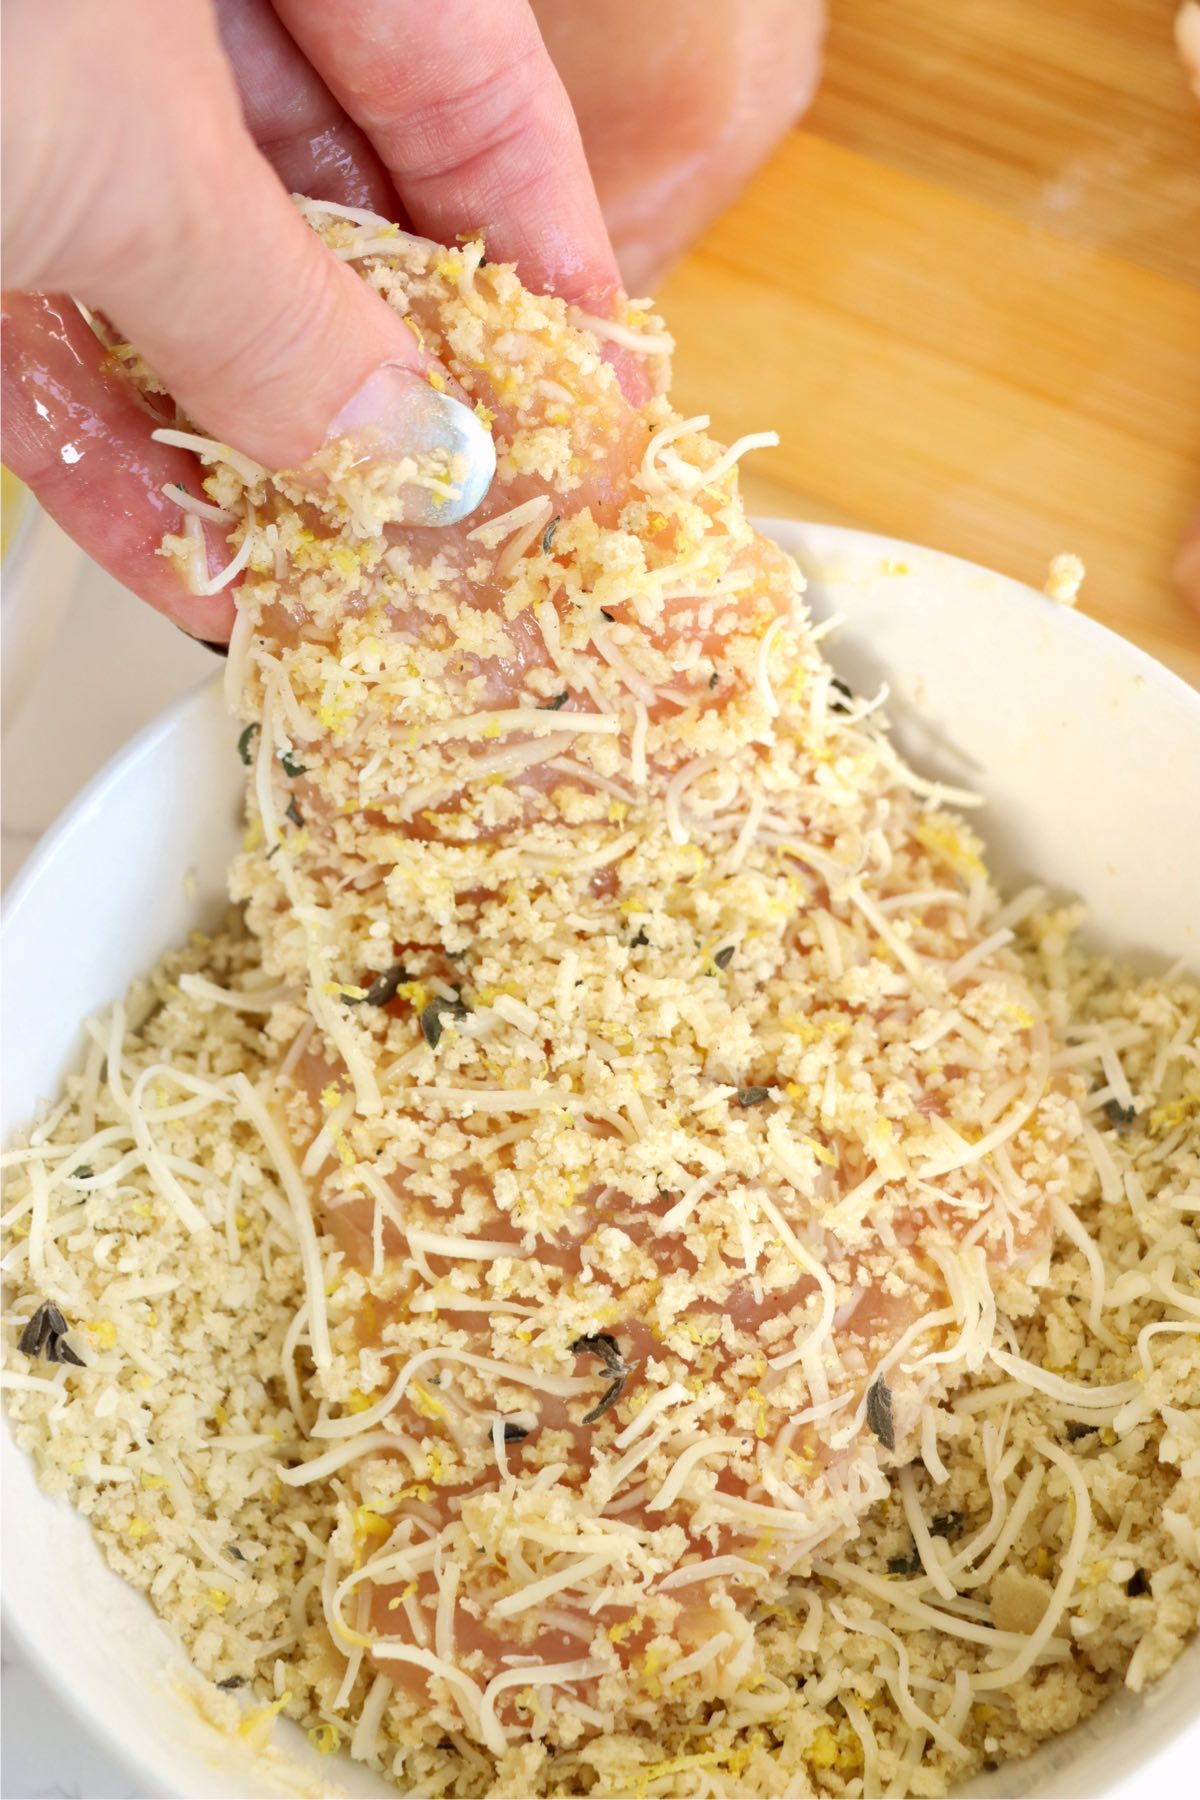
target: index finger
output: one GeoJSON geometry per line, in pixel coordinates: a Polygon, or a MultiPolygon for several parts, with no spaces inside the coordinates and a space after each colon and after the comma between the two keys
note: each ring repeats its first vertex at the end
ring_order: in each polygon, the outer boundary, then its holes
{"type": "Polygon", "coordinates": [[[215,0],[215,13],[223,47],[237,83],[245,123],[258,146],[287,188],[313,198],[356,206],[391,216],[396,209],[396,197],[380,159],[363,132],[346,114],[277,17],[270,0],[215,0]]]}
{"type": "Polygon", "coordinates": [[[619,276],[570,103],[526,0],[323,0],[275,0],[276,11],[350,116],[365,130],[385,163],[415,228],[444,243],[466,230],[483,228],[490,257],[516,263],[525,285],[597,307],[619,286],[619,276]]]}

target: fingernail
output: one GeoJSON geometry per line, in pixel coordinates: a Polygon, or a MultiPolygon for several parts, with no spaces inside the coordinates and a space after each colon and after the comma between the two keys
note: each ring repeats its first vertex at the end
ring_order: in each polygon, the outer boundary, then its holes
{"type": "Polygon", "coordinates": [[[484,498],[495,474],[495,450],[491,434],[468,406],[432,386],[426,377],[400,366],[386,365],[375,370],[330,425],[323,448],[314,460],[338,486],[354,476],[355,499],[364,490],[372,511],[387,522],[421,526],[451,526],[472,513],[484,498]]]}

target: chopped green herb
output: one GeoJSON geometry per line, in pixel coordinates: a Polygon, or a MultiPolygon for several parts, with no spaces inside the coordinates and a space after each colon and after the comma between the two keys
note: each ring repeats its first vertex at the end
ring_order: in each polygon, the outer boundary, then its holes
{"type": "Polygon", "coordinates": [[[511,1421],[505,1421],[503,1428],[503,1443],[508,1444],[521,1442],[530,1435],[530,1428],[520,1426],[511,1421]]]}
{"type": "Polygon", "coordinates": [[[617,1373],[626,1367],[620,1352],[617,1340],[613,1334],[606,1332],[582,1335],[573,1341],[569,1347],[573,1354],[592,1354],[598,1357],[611,1373],[617,1373]]]}
{"type": "Polygon", "coordinates": [[[616,1338],[610,1333],[603,1332],[594,1334],[586,1334],[574,1340],[569,1347],[572,1354],[589,1354],[598,1358],[612,1378],[601,1399],[583,1418],[583,1424],[593,1424],[613,1407],[619,1399],[632,1369],[622,1357],[616,1338]]]}
{"type": "Polygon", "coordinates": [[[303,816],[293,794],[285,811],[285,817],[299,828],[304,823],[303,816]]]}
{"type": "Polygon", "coordinates": [[[36,1309],[24,1328],[18,1341],[18,1348],[29,1357],[44,1355],[48,1362],[84,1367],[83,1361],[65,1341],[65,1335],[70,1328],[62,1312],[54,1302],[43,1301],[36,1309]]]}
{"type": "Polygon", "coordinates": [[[631,941],[630,948],[647,946],[650,943],[644,927],[640,927],[636,935],[631,941]]]}
{"type": "Polygon", "coordinates": [[[246,1677],[238,1675],[234,1675],[218,1681],[216,1685],[221,1691],[234,1691],[246,1685],[246,1677]]]}
{"type": "Polygon", "coordinates": [[[284,751],[281,756],[281,764],[288,777],[293,779],[303,775],[307,772],[307,766],[297,762],[290,751],[284,751]]]}
{"type": "Polygon", "coordinates": [[[69,1172],[68,1179],[91,1179],[94,1175],[94,1170],[92,1166],[88,1164],[81,1164],[69,1172]]]}
{"type": "Polygon", "coordinates": [[[237,741],[237,750],[243,764],[249,766],[252,760],[250,747],[254,737],[260,729],[258,722],[251,722],[242,731],[237,741]]]}
{"type": "Polygon", "coordinates": [[[602,618],[611,623],[615,621],[615,615],[610,611],[601,607],[600,612],[602,618]]]}
{"type": "Polygon", "coordinates": [[[1067,1424],[1066,1435],[1068,1442],[1077,1442],[1083,1438],[1093,1434],[1098,1430],[1097,1426],[1077,1421],[1067,1424]]]}
{"type": "Polygon", "coordinates": [[[960,1511],[952,1511],[947,1513],[936,1515],[929,1528],[931,1536],[952,1539],[960,1533],[965,1522],[965,1514],[960,1511]]]}
{"type": "Polygon", "coordinates": [[[277,854],[282,847],[282,841],[277,841],[270,851],[267,853],[266,860],[269,861],[277,854]]]}
{"type": "Polygon", "coordinates": [[[911,1576],[921,1574],[923,1566],[920,1557],[914,1545],[913,1549],[906,1555],[892,1557],[888,1559],[887,1568],[889,1574],[897,1576],[911,1576]]]}
{"type": "Polygon", "coordinates": [[[18,1349],[27,1356],[36,1356],[41,1352],[51,1334],[56,1328],[53,1321],[57,1318],[61,1322],[56,1329],[63,1331],[67,1329],[65,1320],[57,1307],[49,1302],[43,1302],[36,1309],[24,1328],[18,1341],[18,1349]]]}
{"type": "Polygon", "coordinates": [[[606,1390],[599,1403],[583,1416],[582,1423],[590,1425],[596,1422],[619,1401],[627,1379],[627,1373],[614,1378],[606,1390]]]}
{"type": "Polygon", "coordinates": [[[246,1558],[239,1548],[235,1545],[229,1545],[226,1550],[230,1557],[239,1562],[246,1562],[246,1558]]]}
{"type": "Polygon", "coordinates": [[[348,1005],[368,1004],[379,1007],[389,1004],[394,998],[400,986],[410,979],[405,966],[399,963],[377,977],[362,995],[343,995],[344,1003],[348,1005]]]}
{"type": "Polygon", "coordinates": [[[708,685],[710,690],[715,690],[719,684],[720,677],[718,672],[715,669],[710,676],[708,685]]]}
{"type": "Polygon", "coordinates": [[[758,1105],[769,1098],[771,1089],[759,1086],[739,1089],[737,1093],[737,1100],[740,1106],[747,1108],[758,1105]]]}
{"type": "Polygon", "coordinates": [[[459,1000],[449,1000],[439,996],[430,1001],[421,1012],[421,1030],[430,1048],[436,1048],[443,1034],[445,1018],[462,1019],[468,1016],[468,1008],[459,1000]]]}
{"type": "Polygon", "coordinates": [[[1140,1597],[1148,1592],[1150,1585],[1149,1580],[1144,1570],[1138,1568],[1126,1583],[1126,1593],[1131,1597],[1140,1597]]]}
{"type": "Polygon", "coordinates": [[[560,710],[567,702],[569,698],[569,693],[564,691],[540,707],[539,710],[556,711],[560,710]]]}
{"type": "Polygon", "coordinates": [[[1103,1110],[1110,1123],[1120,1130],[1132,1124],[1137,1118],[1136,1108],[1132,1106],[1124,1107],[1116,1099],[1111,1099],[1104,1105],[1103,1110]]]}
{"type": "Polygon", "coordinates": [[[883,1377],[879,1376],[871,1383],[866,1395],[866,1420],[871,1431],[887,1451],[895,1451],[895,1434],[891,1391],[883,1377]]]}
{"type": "Polygon", "coordinates": [[[555,536],[560,519],[560,515],[556,515],[547,525],[542,536],[541,547],[543,553],[549,552],[555,536]]]}
{"type": "Polygon", "coordinates": [[[716,952],[712,960],[718,969],[724,970],[728,968],[735,951],[735,945],[729,945],[716,952]]]}
{"type": "Polygon", "coordinates": [[[831,679],[831,685],[840,697],[832,701],[832,710],[841,713],[847,713],[850,709],[849,703],[853,701],[854,697],[852,689],[842,680],[836,676],[831,679]]]}

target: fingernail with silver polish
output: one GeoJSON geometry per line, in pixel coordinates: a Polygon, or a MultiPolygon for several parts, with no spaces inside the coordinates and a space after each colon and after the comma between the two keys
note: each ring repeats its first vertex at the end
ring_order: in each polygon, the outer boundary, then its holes
{"type": "Polygon", "coordinates": [[[492,435],[468,406],[432,386],[424,376],[399,365],[385,365],[372,373],[331,424],[317,462],[324,461],[331,447],[345,445],[352,457],[342,475],[362,476],[377,499],[386,494],[388,516],[392,522],[418,526],[454,525],[474,511],[486,494],[495,475],[496,459],[492,435]]]}

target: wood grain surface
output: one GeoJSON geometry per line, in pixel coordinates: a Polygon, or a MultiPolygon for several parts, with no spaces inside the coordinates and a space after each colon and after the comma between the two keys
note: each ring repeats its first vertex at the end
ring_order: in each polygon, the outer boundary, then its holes
{"type": "Polygon", "coordinates": [[[1169,569],[1189,515],[1200,502],[1200,112],[1173,51],[1171,0],[835,0],[825,75],[816,105],[742,196],[668,277],[658,298],[678,341],[676,400],[684,411],[709,411],[721,436],[774,425],[784,438],[780,451],[751,457],[743,479],[754,510],[850,523],[948,549],[1040,585],[1053,554],[1072,549],[1088,564],[1082,606],[1200,685],[1200,619],[1173,590],[1169,569]]]}

